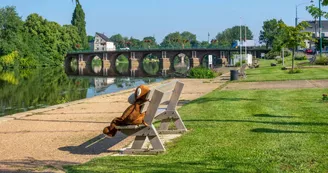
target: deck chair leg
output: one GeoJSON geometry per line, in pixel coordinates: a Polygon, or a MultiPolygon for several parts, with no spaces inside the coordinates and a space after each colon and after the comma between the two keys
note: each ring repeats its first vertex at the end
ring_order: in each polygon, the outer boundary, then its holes
{"type": "Polygon", "coordinates": [[[133,144],[131,148],[134,149],[141,149],[146,139],[146,136],[136,136],[135,138],[135,142],[134,140],[133,144]]]}
{"type": "Polygon", "coordinates": [[[176,110],[175,113],[178,118],[178,119],[175,120],[174,123],[177,129],[183,131],[183,132],[187,131],[187,129],[182,121],[182,120],[178,112],[176,110]]]}
{"type": "Polygon", "coordinates": [[[168,130],[169,126],[171,122],[171,120],[169,119],[163,119],[161,122],[159,129],[159,131],[168,130]]]}
{"type": "Polygon", "coordinates": [[[162,143],[158,136],[150,136],[149,139],[154,151],[162,152],[165,151],[164,145],[162,143]]]}

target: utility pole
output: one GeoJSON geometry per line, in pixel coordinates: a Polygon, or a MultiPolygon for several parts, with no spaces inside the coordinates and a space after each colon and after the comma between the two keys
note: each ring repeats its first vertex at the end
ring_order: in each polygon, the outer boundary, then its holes
{"type": "Polygon", "coordinates": [[[321,8],[321,0],[319,0],[319,31],[320,45],[320,55],[322,55],[322,34],[321,36],[322,30],[321,15],[322,15],[321,8]]]}
{"type": "Polygon", "coordinates": [[[240,17],[240,44],[239,42],[240,50],[240,68],[242,65],[242,17],[240,17]]]}

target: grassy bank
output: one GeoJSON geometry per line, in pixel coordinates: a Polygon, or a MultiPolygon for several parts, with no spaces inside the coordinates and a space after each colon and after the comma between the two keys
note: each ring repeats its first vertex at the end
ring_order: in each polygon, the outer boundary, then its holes
{"type": "MultiPolygon", "coordinates": [[[[328,79],[328,66],[323,68],[306,68],[302,69],[302,73],[293,74],[289,74],[287,70],[281,70],[282,66],[282,64],[277,64],[277,66],[271,67],[271,63],[275,63],[277,61],[273,60],[260,60],[260,67],[255,69],[249,69],[246,71],[247,77],[244,81],[250,82],[255,81],[269,81],[290,80],[298,80],[319,79],[328,79]]],[[[287,58],[287,60],[285,66],[287,67],[291,67],[291,58],[287,58]]],[[[295,61],[295,64],[303,62],[308,62],[308,60],[304,60],[300,61],[295,61]]]]}
{"type": "Polygon", "coordinates": [[[327,152],[328,146],[328,128],[327,109],[328,103],[321,100],[321,95],[328,90],[318,89],[305,89],[301,90],[262,90],[240,91],[215,91],[182,107],[179,111],[187,127],[191,131],[174,142],[166,145],[168,152],[157,156],[140,156],[106,157],[95,159],[85,164],[65,167],[68,172],[185,172],[323,172],[328,170],[328,156],[327,152]]]}

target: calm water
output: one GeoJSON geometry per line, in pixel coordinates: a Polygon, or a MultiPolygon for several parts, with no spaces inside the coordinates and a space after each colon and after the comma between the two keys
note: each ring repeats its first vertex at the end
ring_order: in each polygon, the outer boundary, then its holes
{"type": "Polygon", "coordinates": [[[161,78],[101,78],[73,77],[67,76],[63,68],[44,68],[40,69],[33,69],[9,71],[0,72],[0,116],[3,116],[49,106],[68,102],[81,99],[93,97],[99,95],[116,92],[122,90],[133,88],[141,84],[148,84],[154,82],[158,82],[164,80],[161,78]]]}

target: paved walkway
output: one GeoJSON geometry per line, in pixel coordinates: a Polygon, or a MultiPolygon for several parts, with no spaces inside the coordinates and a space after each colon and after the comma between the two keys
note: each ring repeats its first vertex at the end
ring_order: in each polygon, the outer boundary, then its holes
{"type": "Polygon", "coordinates": [[[292,80],[290,81],[280,81],[260,82],[246,82],[230,83],[221,90],[237,90],[266,89],[292,89],[311,88],[328,88],[328,80],[292,80]]]}
{"type": "MultiPolygon", "coordinates": [[[[42,109],[21,113],[6,117],[0,118],[0,172],[10,172],[19,170],[28,171],[36,170],[43,171],[57,171],[61,172],[63,164],[78,164],[86,162],[93,158],[113,154],[115,150],[130,143],[131,138],[126,138],[119,136],[113,139],[103,138],[102,131],[104,127],[108,125],[113,118],[121,115],[128,105],[127,98],[133,90],[131,89],[122,92],[86,99],[42,109]],[[119,141],[119,147],[116,145],[119,141]]],[[[217,88],[225,82],[219,79],[209,80],[180,79],[185,85],[180,101],[180,105],[208,93],[217,88]]],[[[161,83],[152,84],[153,87],[161,83]]]]}

